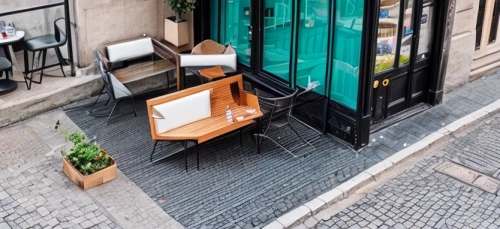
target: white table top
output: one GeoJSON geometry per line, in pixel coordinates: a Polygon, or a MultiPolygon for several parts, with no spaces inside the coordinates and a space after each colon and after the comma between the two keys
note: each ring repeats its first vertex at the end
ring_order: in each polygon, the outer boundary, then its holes
{"type": "Polygon", "coordinates": [[[24,38],[26,32],[18,30],[16,32],[16,36],[10,36],[6,38],[5,39],[0,36],[0,45],[5,45],[9,44],[14,43],[24,38]]]}

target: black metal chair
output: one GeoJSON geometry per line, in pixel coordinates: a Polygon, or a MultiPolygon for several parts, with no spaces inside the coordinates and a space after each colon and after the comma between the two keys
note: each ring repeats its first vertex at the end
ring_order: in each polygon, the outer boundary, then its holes
{"type": "Polygon", "coordinates": [[[65,45],[67,41],[67,37],[64,29],[66,23],[64,18],[58,18],[54,23],[54,34],[49,34],[32,38],[24,41],[25,50],[24,57],[25,67],[28,71],[28,51],[33,52],[32,63],[32,69],[25,73],[25,82],[29,91],[33,82],[38,84],[42,84],[43,74],[43,70],[47,68],[59,65],[64,77],[67,77],[63,69],[63,65],[67,64],[64,59],[60,51],[60,47],[65,45]],[[47,49],[54,49],[58,59],[59,63],[54,65],[49,66],[45,66],[46,61],[47,49]],[[36,52],[38,52],[38,61],[42,55],[42,65],[40,69],[35,64],[35,60],[36,52]],[[41,71],[40,77],[40,81],[33,81],[33,73],[37,71],[41,71]],[[30,74],[30,77],[27,75],[30,74]]]}
{"type": "Polygon", "coordinates": [[[294,157],[300,157],[316,149],[308,140],[307,140],[290,124],[290,120],[297,95],[299,94],[299,90],[297,90],[292,94],[287,96],[275,98],[267,97],[265,95],[262,91],[255,89],[256,94],[259,98],[259,102],[264,115],[261,119],[258,128],[259,133],[255,134],[260,137],[257,143],[258,147],[258,151],[259,153],[263,138],[271,140],[275,144],[294,157]],[[289,149],[269,136],[270,130],[274,128],[279,129],[286,127],[287,125],[304,143],[295,146],[289,149]],[[294,154],[294,152],[305,147],[310,145],[311,149],[299,155],[294,154]]]}
{"type": "Polygon", "coordinates": [[[124,85],[111,73],[107,71],[100,52],[96,50],[97,56],[97,60],[101,74],[102,80],[103,78],[104,85],[102,89],[94,103],[89,113],[91,115],[97,117],[104,116],[108,116],[106,123],[107,126],[110,119],[115,109],[120,102],[124,99],[131,98],[132,102],[134,116],[137,117],[135,104],[134,97],[131,91],[124,85]],[[97,115],[92,113],[98,101],[103,94],[108,94],[108,99],[105,105],[106,108],[112,98],[115,103],[113,107],[109,114],[103,115],[97,115]]]}

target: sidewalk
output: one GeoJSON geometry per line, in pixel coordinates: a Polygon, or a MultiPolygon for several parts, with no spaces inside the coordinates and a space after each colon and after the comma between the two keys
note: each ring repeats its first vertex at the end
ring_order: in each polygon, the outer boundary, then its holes
{"type": "Polygon", "coordinates": [[[62,172],[62,159],[60,155],[60,149],[65,143],[62,137],[54,131],[54,126],[57,120],[61,120],[62,124],[61,129],[71,132],[79,129],[62,111],[56,110],[8,127],[0,129],[1,148],[0,153],[0,229],[17,228],[150,228],[184,228],[169,216],[152,200],[119,170],[117,180],[84,192],[71,182],[62,172]]]}
{"type": "Polygon", "coordinates": [[[500,114],[495,116],[480,123],[464,136],[452,136],[443,150],[435,149],[413,167],[408,168],[402,173],[379,188],[370,192],[363,198],[339,212],[330,208],[310,218],[306,223],[296,228],[316,228],[320,229],[329,228],[500,228],[500,191],[494,194],[475,187],[442,173],[435,171],[436,167],[446,161],[453,161],[498,179],[500,175],[500,114]]]}

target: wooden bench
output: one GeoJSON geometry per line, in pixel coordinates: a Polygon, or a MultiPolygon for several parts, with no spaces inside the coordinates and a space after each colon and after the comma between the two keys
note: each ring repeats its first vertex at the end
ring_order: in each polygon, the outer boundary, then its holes
{"type": "Polygon", "coordinates": [[[147,106],[152,138],[156,142],[150,159],[153,163],[153,157],[158,141],[184,141],[185,165],[187,171],[187,157],[186,150],[188,141],[194,142],[197,149],[197,165],[199,170],[199,144],[203,143],[233,131],[238,130],[253,123],[255,119],[260,118],[263,114],[260,109],[259,102],[257,96],[243,90],[243,85],[242,74],[232,77],[194,87],[153,99],[147,100],[147,106]],[[226,116],[226,110],[228,106],[231,109],[233,122],[229,122],[226,116]],[[244,117],[238,122],[238,117],[244,117]]]}
{"type": "Polygon", "coordinates": [[[105,57],[104,61],[108,72],[112,72],[121,83],[125,84],[141,80],[153,76],[165,73],[167,73],[167,87],[170,87],[168,77],[168,72],[175,70],[175,66],[169,59],[164,57],[162,49],[153,38],[147,37],[142,37],[140,38],[132,39],[106,44],[103,52],[105,57]]]}

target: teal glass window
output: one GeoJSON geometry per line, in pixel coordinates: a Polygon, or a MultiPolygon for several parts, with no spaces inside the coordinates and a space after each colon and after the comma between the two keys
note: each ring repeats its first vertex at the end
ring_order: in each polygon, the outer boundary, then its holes
{"type": "Polygon", "coordinates": [[[354,110],[357,110],[358,83],[359,79],[359,70],[361,54],[362,32],[364,8],[364,0],[336,0],[335,9],[336,13],[334,35],[334,46],[332,76],[330,98],[354,110]]]}
{"type": "Polygon", "coordinates": [[[221,30],[219,42],[227,46],[230,42],[237,53],[239,62],[248,66],[250,65],[251,49],[251,39],[250,0],[234,0],[230,1],[224,0],[221,3],[221,17],[220,26],[221,30]]]}
{"type": "Polygon", "coordinates": [[[296,74],[296,79],[297,85],[307,88],[310,83],[318,82],[319,86],[314,91],[325,96],[326,89],[325,85],[326,81],[326,74],[328,39],[329,11],[329,6],[331,1],[303,0],[300,0],[300,15],[298,29],[297,61],[296,74]]]}
{"type": "Polygon", "coordinates": [[[210,38],[215,41],[219,42],[219,0],[210,0],[210,38]]]}
{"type": "Polygon", "coordinates": [[[263,42],[264,46],[263,48],[262,65],[264,70],[277,76],[286,81],[289,81],[289,71],[291,39],[292,15],[292,0],[264,0],[264,31],[263,35],[264,39],[263,42]]]}

